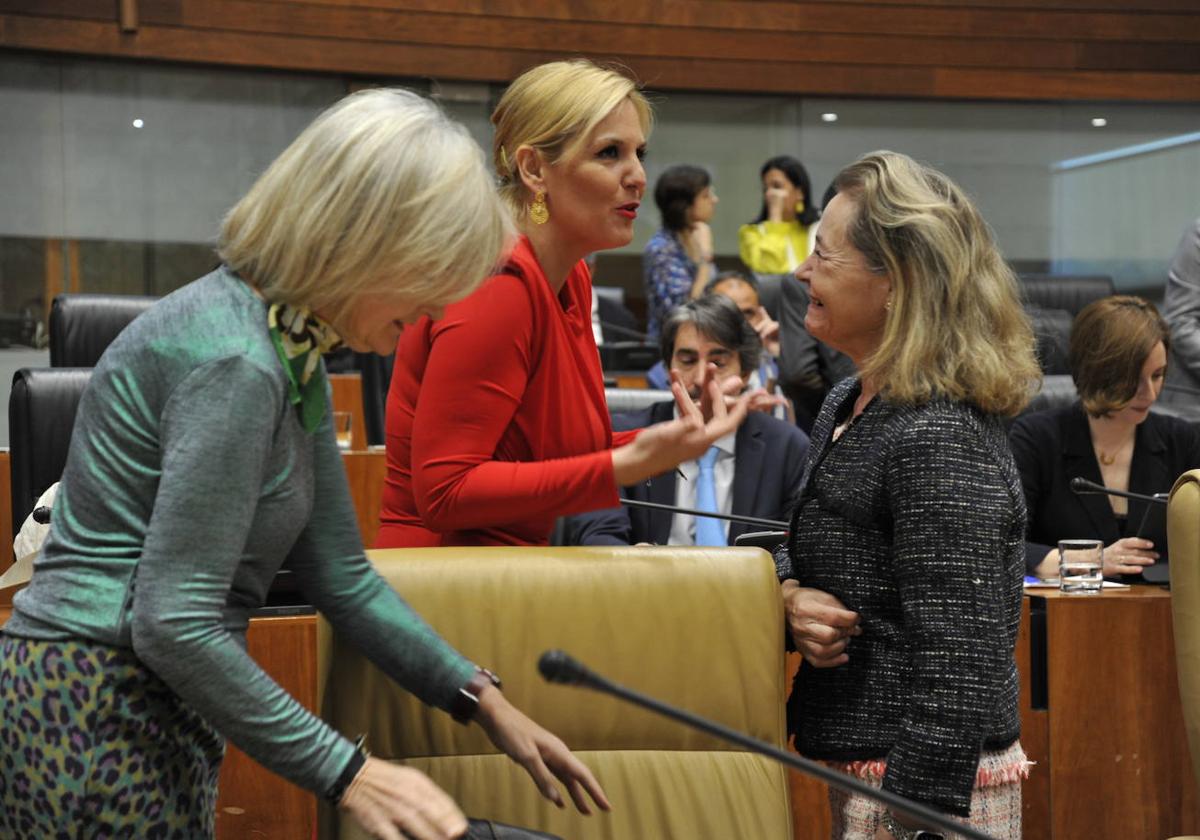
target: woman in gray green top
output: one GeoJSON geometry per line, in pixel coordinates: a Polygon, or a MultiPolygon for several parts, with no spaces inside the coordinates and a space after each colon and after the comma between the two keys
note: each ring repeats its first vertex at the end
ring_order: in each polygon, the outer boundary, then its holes
{"type": "Polygon", "coordinates": [[[271,166],[225,220],[219,243],[224,266],[162,300],[125,330],[100,360],[82,400],[48,538],[29,587],[17,595],[0,643],[0,837],[92,836],[211,837],[217,774],[226,736],[270,770],[338,802],[376,837],[458,837],[467,826],[454,802],[417,771],[369,758],[274,683],[246,653],[244,638],[251,610],[260,605],[285,556],[311,602],[391,676],[427,702],[480,722],[496,744],[526,768],[546,797],[562,805],[556,775],[581,811],[609,805],[590,771],[556,738],[509,705],[490,678],[436,635],[371,568],[362,550],[344,471],[331,428],[328,388],[319,354],[343,341],[354,349],[390,353],[404,325],[470,293],[494,264],[511,230],[475,144],[433,105],[408,92],[375,90],[352,95],[320,116],[271,166]]]}

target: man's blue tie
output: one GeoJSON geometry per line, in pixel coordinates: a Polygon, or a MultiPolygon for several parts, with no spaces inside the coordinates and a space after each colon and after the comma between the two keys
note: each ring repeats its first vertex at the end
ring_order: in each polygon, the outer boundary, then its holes
{"type": "MultiPolygon", "coordinates": [[[[714,465],[720,450],[714,444],[699,460],[699,473],[696,491],[696,508],[701,511],[718,512],[714,474],[714,465]]],[[[700,546],[727,546],[724,521],[708,517],[698,516],[695,520],[695,545],[700,546]]]]}

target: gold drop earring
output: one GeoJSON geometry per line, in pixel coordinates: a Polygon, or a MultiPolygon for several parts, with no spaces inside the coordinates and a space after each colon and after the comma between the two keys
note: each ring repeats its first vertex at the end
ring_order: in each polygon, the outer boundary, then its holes
{"type": "Polygon", "coordinates": [[[532,222],[537,225],[543,225],[548,222],[550,216],[544,192],[540,191],[536,193],[533,203],[530,206],[528,212],[529,217],[532,222]]]}

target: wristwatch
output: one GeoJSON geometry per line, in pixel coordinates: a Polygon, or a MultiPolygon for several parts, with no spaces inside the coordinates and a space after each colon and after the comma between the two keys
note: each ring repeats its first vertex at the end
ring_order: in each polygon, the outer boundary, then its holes
{"type": "Polygon", "coordinates": [[[359,736],[354,743],[355,751],[334,784],[325,793],[325,799],[334,805],[338,805],[347,789],[362,769],[370,755],[365,746],[365,734],[359,736]]]}
{"type": "Polygon", "coordinates": [[[497,675],[487,669],[476,666],[476,672],[465,685],[458,690],[451,703],[449,711],[453,719],[462,724],[467,724],[473,719],[478,710],[479,702],[479,696],[489,684],[501,689],[501,680],[497,675]]]}
{"type": "Polygon", "coordinates": [[[927,831],[922,829],[912,829],[904,827],[896,821],[890,812],[884,810],[881,821],[883,827],[891,833],[896,840],[944,840],[944,835],[940,833],[927,831]]]}

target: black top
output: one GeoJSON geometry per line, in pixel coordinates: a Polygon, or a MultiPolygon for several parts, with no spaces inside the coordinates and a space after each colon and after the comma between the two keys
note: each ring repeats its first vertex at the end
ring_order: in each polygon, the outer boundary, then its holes
{"type": "Polygon", "coordinates": [[[840,382],[827,399],[814,426],[809,464],[792,522],[791,567],[780,571],[805,586],[828,591],[861,616],[862,635],[850,640],[847,664],[828,669],[802,665],[789,702],[789,724],[800,752],[813,758],[840,761],[887,758],[884,788],[957,815],[967,815],[981,750],[1008,747],[1019,736],[1018,687],[1014,649],[1021,607],[1025,511],[1021,487],[1000,420],[963,404],[939,399],[915,408],[875,399],[834,445],[830,439],[836,423],[850,413],[860,385],[856,379],[840,382]]]}
{"type": "MultiPolygon", "coordinates": [[[[1127,520],[1122,524],[1114,514],[1107,495],[1077,495],[1070,490],[1069,481],[1077,476],[1103,485],[1085,413],[1080,402],[1068,407],[1029,414],[1017,420],[1010,432],[1010,441],[1023,486],[1029,514],[1027,535],[1026,568],[1031,571],[1061,539],[1080,538],[1101,539],[1106,546],[1123,537],[1140,536],[1153,541],[1161,557],[1159,564],[1162,568],[1147,573],[1147,578],[1160,583],[1167,559],[1166,507],[1129,499],[1127,520]]],[[[1131,464],[1128,491],[1148,495],[1169,492],[1178,476],[1200,465],[1200,430],[1180,418],[1152,413],[1137,428],[1131,464]]],[[[1126,576],[1135,580],[1142,576],[1126,576]]]]}

